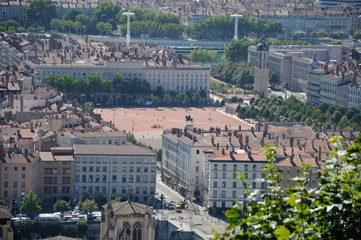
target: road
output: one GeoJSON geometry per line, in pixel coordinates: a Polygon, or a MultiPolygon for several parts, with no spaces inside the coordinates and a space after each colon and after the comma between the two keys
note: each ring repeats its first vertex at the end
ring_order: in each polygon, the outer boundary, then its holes
{"type": "Polygon", "coordinates": [[[160,178],[157,178],[156,189],[158,195],[155,197],[160,198],[161,194],[164,194],[165,198],[165,202],[172,202],[170,201],[176,202],[180,202],[184,201],[184,197],[183,197],[178,193],[167,186],[162,182],[161,182],[160,178]]]}

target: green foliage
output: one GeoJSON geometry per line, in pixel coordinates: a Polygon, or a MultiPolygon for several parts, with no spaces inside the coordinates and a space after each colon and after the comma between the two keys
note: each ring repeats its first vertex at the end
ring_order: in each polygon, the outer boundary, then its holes
{"type": "Polygon", "coordinates": [[[67,21],[69,20],[74,22],[75,20],[76,22],[76,17],[80,14],[82,13],[80,11],[75,9],[72,9],[68,11],[63,17],[63,19],[67,21]]]}
{"type": "Polygon", "coordinates": [[[94,197],[95,201],[99,208],[101,208],[103,205],[107,203],[107,198],[105,197],[103,192],[96,192],[94,197]]]}
{"type": "Polygon", "coordinates": [[[80,236],[81,237],[87,236],[88,226],[87,221],[78,221],[76,224],[76,230],[77,232],[80,236]]]}
{"type": "Polygon", "coordinates": [[[25,213],[30,216],[32,216],[36,213],[40,211],[41,211],[42,207],[38,205],[37,199],[38,201],[37,196],[33,190],[30,190],[26,196],[21,200],[20,205],[21,203],[20,210],[21,212],[25,213]]]}
{"type": "Polygon", "coordinates": [[[14,232],[14,239],[30,239],[31,234],[34,233],[38,232],[39,224],[36,220],[24,220],[20,221],[13,221],[11,222],[11,226],[14,232]]]}
{"type": "Polygon", "coordinates": [[[6,208],[11,214],[12,210],[12,206],[8,204],[5,200],[0,200],[0,208],[6,208]]]}
{"type": "Polygon", "coordinates": [[[343,45],[341,40],[332,40],[330,44],[331,45],[343,45]]]}
{"type": "MultiPolygon", "coordinates": [[[[220,239],[341,239],[359,239],[361,230],[359,213],[361,209],[361,196],[360,192],[361,186],[360,165],[361,147],[359,143],[361,139],[356,139],[355,144],[349,147],[344,151],[342,137],[333,137],[329,140],[333,148],[331,154],[333,158],[325,162],[325,166],[319,179],[319,186],[315,189],[309,188],[309,174],[311,170],[310,165],[302,164],[300,176],[293,179],[297,185],[286,190],[279,186],[283,179],[279,178],[279,171],[275,165],[275,147],[267,147],[265,154],[269,163],[262,170],[266,174],[267,189],[261,200],[257,202],[249,191],[247,211],[243,209],[242,203],[238,202],[232,209],[226,212],[229,226],[224,234],[215,233],[215,238],[220,239]]],[[[247,192],[248,182],[242,182],[247,192]]],[[[239,172],[239,178],[243,180],[245,176],[239,172]]]]}
{"type": "Polygon", "coordinates": [[[307,102],[303,103],[292,96],[285,101],[280,97],[271,96],[269,99],[255,98],[251,103],[251,108],[240,108],[238,113],[242,113],[243,118],[248,118],[259,119],[267,121],[272,121],[277,116],[281,122],[297,122],[302,121],[307,122],[315,128],[320,123],[322,123],[324,127],[333,128],[335,125],[339,127],[341,125],[345,128],[350,128],[354,126],[359,129],[361,128],[361,114],[360,110],[353,108],[347,109],[341,106],[335,105],[330,105],[323,103],[318,106],[313,106],[307,102]],[[269,111],[265,111],[266,108],[269,111]]]}
{"type": "Polygon", "coordinates": [[[333,33],[333,38],[336,39],[340,39],[344,37],[345,36],[345,32],[341,31],[337,31],[333,33]]]}
{"type": "Polygon", "coordinates": [[[279,77],[276,73],[275,71],[271,70],[270,69],[269,83],[272,85],[277,85],[280,81],[279,77]]]}
{"type": "MultiPolygon", "coordinates": [[[[224,64],[219,64],[211,67],[211,75],[227,83],[228,83],[238,86],[236,87],[246,88],[250,88],[253,83],[254,78],[251,71],[252,71],[253,66],[252,64],[240,63],[242,64],[237,64],[231,61],[228,62],[224,64]]],[[[211,89],[215,88],[219,88],[220,87],[211,82],[211,89]]]]}
{"type": "Polygon", "coordinates": [[[98,208],[97,204],[93,201],[95,200],[87,199],[84,201],[80,201],[78,205],[81,211],[85,212],[83,213],[88,213],[96,211],[98,208]]]}
{"type": "Polygon", "coordinates": [[[195,62],[208,63],[214,63],[218,61],[218,55],[217,51],[210,51],[200,48],[199,48],[190,52],[190,53],[188,56],[191,60],[195,62]]]}
{"type": "Polygon", "coordinates": [[[357,40],[361,39],[361,30],[359,29],[357,30],[356,30],[352,36],[353,39],[357,40]]]}
{"type": "MultiPolygon", "coordinates": [[[[203,39],[224,40],[228,40],[232,38],[234,33],[234,19],[230,17],[230,14],[225,14],[212,17],[201,21],[190,26],[186,29],[187,35],[192,38],[203,39]]],[[[252,32],[258,34],[266,35],[270,35],[274,36],[282,32],[282,24],[279,22],[268,21],[266,22],[259,18],[249,18],[245,13],[242,18],[239,19],[238,31],[238,35],[241,36],[252,32]]]]}
{"type": "Polygon", "coordinates": [[[82,202],[83,202],[88,199],[90,200],[92,199],[89,192],[87,190],[83,190],[81,193],[81,195],[79,201],[82,202]]]}
{"type": "Polygon", "coordinates": [[[61,201],[57,201],[54,205],[53,208],[55,212],[66,212],[70,210],[71,208],[70,209],[70,204],[67,202],[63,200],[59,200],[61,201]]]}
{"type": "Polygon", "coordinates": [[[46,30],[50,29],[50,25],[51,19],[58,16],[56,5],[50,0],[31,0],[25,10],[26,12],[26,20],[28,25],[35,26],[37,27],[40,26],[44,27],[46,30]]]}

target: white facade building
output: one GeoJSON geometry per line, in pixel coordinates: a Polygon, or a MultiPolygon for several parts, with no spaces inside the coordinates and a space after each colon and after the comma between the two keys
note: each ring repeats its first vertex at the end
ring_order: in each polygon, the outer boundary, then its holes
{"type": "Polygon", "coordinates": [[[254,71],[254,90],[257,91],[261,92],[264,96],[266,98],[268,93],[269,73],[268,63],[269,55],[269,46],[265,43],[265,39],[263,39],[263,42],[258,45],[257,48],[257,52],[256,65],[254,71]]]}
{"type": "Polygon", "coordinates": [[[98,147],[91,145],[74,145],[75,166],[75,197],[79,196],[82,190],[86,190],[92,195],[98,192],[103,192],[104,196],[108,197],[114,195],[120,196],[128,191],[133,192],[135,201],[145,202],[155,195],[156,183],[156,154],[150,149],[137,146],[97,145],[98,147]]]}
{"type": "Polygon", "coordinates": [[[203,90],[208,94],[210,87],[210,67],[194,66],[160,67],[145,67],[143,61],[109,61],[102,64],[81,63],[70,65],[61,64],[55,65],[48,64],[46,65],[36,65],[35,68],[36,76],[42,80],[50,74],[57,75],[64,75],[69,74],[75,78],[86,78],[91,73],[99,73],[101,77],[105,78],[112,79],[115,73],[122,73],[125,78],[134,79],[145,80],[151,84],[152,91],[161,86],[165,92],[173,91],[178,92],[194,91],[195,92],[203,90]]]}

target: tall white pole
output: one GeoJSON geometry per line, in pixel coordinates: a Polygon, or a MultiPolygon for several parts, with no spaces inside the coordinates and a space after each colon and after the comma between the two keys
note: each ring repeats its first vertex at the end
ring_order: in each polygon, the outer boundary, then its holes
{"type": "Polygon", "coordinates": [[[244,16],[242,15],[232,15],[229,17],[235,18],[235,26],[234,39],[237,40],[238,40],[238,18],[240,18],[244,16]]]}
{"type": "Polygon", "coordinates": [[[130,44],[130,17],[136,15],[133,13],[123,13],[121,14],[127,16],[127,29],[126,40],[126,44],[130,44]]]}

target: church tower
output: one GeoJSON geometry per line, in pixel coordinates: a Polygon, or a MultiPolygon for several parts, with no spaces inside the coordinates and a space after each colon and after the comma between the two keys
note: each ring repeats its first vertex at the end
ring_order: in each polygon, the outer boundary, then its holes
{"type": "Polygon", "coordinates": [[[269,56],[269,46],[265,43],[265,39],[263,36],[262,41],[262,43],[258,44],[257,49],[257,54],[256,65],[254,73],[254,90],[258,91],[262,93],[266,99],[267,97],[268,92],[269,74],[268,62],[269,56]]]}

